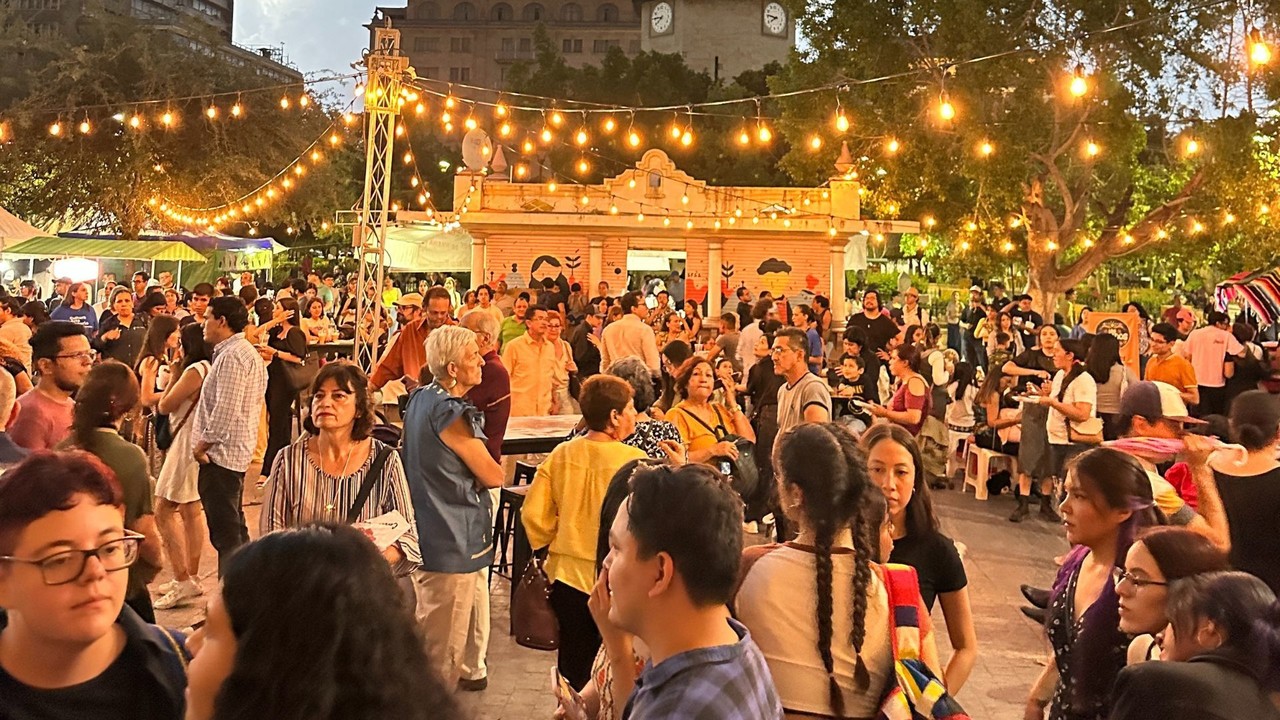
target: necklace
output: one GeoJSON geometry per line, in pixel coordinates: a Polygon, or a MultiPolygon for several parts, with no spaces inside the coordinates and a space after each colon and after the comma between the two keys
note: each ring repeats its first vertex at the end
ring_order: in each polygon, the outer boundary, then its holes
{"type": "MultiPolygon", "coordinates": [[[[347,477],[347,472],[352,453],[357,443],[353,440],[347,450],[341,473],[336,477],[343,478],[347,477]]],[[[326,512],[332,512],[335,508],[335,504],[331,502],[326,505],[326,512]]],[[[321,470],[324,471],[323,464],[324,456],[321,452],[321,470]]],[[[320,442],[319,438],[317,438],[317,447],[319,450],[320,442]]]]}

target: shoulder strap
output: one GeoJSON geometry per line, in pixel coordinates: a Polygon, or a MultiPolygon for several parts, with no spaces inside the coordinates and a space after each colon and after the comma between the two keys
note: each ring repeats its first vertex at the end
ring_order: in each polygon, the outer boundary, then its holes
{"type": "Polygon", "coordinates": [[[895,661],[920,657],[920,593],[917,574],[914,568],[905,565],[886,563],[877,567],[888,596],[889,614],[889,625],[895,661]]]}
{"type": "MultiPolygon", "coordinates": [[[[681,411],[685,415],[691,418],[713,435],[717,435],[716,430],[695,414],[682,407],[675,408],[676,409],[681,411]]],[[[717,412],[717,417],[719,417],[718,410],[717,412]]]]}
{"type": "Polygon", "coordinates": [[[184,688],[187,684],[188,664],[192,656],[186,645],[186,636],[179,632],[159,625],[148,625],[147,629],[156,639],[164,650],[162,654],[162,663],[171,687],[176,688],[184,688]]]}
{"type": "Polygon", "coordinates": [[[374,485],[380,477],[387,460],[392,450],[389,446],[375,440],[376,454],[364,478],[359,491],[346,517],[346,524],[355,523],[366,505],[374,485]]]}

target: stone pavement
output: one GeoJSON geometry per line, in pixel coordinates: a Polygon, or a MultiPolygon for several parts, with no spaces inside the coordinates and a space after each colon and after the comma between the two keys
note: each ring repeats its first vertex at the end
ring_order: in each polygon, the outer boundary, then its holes
{"type": "MultiPolygon", "coordinates": [[[[1017,526],[1004,520],[1014,505],[1007,495],[982,503],[953,491],[935,492],[935,503],[946,533],[965,546],[965,562],[970,582],[970,596],[980,653],[973,674],[957,698],[975,720],[1020,719],[1027,690],[1040,671],[1049,651],[1040,627],[1017,612],[1020,604],[1019,583],[1032,583],[1046,588],[1055,575],[1052,558],[1067,549],[1060,527],[1033,518],[1017,526]]],[[[554,707],[549,687],[549,670],[554,664],[554,654],[518,647],[508,634],[509,583],[497,577],[493,585],[489,688],[483,692],[462,694],[465,706],[472,710],[476,720],[522,720],[550,718],[554,707]]],[[[203,598],[188,606],[157,613],[162,624],[185,628],[203,616],[203,598]]],[[[202,581],[207,592],[216,588],[216,567],[211,546],[202,565],[202,581]]],[[[940,611],[934,610],[940,655],[947,658],[949,651],[940,611]]],[[[245,508],[252,535],[256,536],[258,505],[245,508]]]]}

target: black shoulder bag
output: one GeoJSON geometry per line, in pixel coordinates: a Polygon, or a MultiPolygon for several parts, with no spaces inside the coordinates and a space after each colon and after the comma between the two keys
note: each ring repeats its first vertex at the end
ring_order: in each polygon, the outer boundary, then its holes
{"type": "Polygon", "coordinates": [[[369,469],[364,478],[360,489],[351,507],[346,516],[346,524],[356,523],[368,500],[374,485],[381,475],[393,448],[376,441],[377,451],[369,469]]]}
{"type": "Polygon", "coordinates": [[[719,411],[715,410],[719,427],[713,428],[693,413],[681,407],[683,413],[695,421],[720,440],[732,442],[738,450],[739,456],[736,461],[726,457],[718,458],[719,463],[727,464],[729,468],[728,476],[734,489],[746,503],[750,504],[755,497],[759,483],[759,470],[754,457],[755,444],[751,441],[729,432],[719,411]]]}

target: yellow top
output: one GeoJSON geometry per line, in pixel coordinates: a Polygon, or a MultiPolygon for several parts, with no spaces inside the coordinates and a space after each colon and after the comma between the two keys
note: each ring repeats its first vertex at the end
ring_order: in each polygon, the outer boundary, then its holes
{"type": "Polygon", "coordinates": [[[616,441],[602,442],[579,437],[558,446],[538,468],[533,482],[522,505],[522,519],[531,546],[534,550],[549,546],[546,572],[551,581],[558,581],[590,595],[596,579],[595,567],[601,508],[609,483],[619,468],[631,460],[647,457],[644,451],[616,441]]]}
{"type": "MultiPolygon", "coordinates": [[[[681,401],[666,414],[666,419],[674,424],[689,450],[693,452],[708,449],[722,440],[716,433],[722,425],[727,433],[734,433],[734,427],[732,413],[720,403],[709,403],[717,420],[710,424],[710,429],[697,420],[693,410],[689,409],[686,401],[681,401]]],[[[706,418],[700,418],[705,422],[706,418]]]]}

